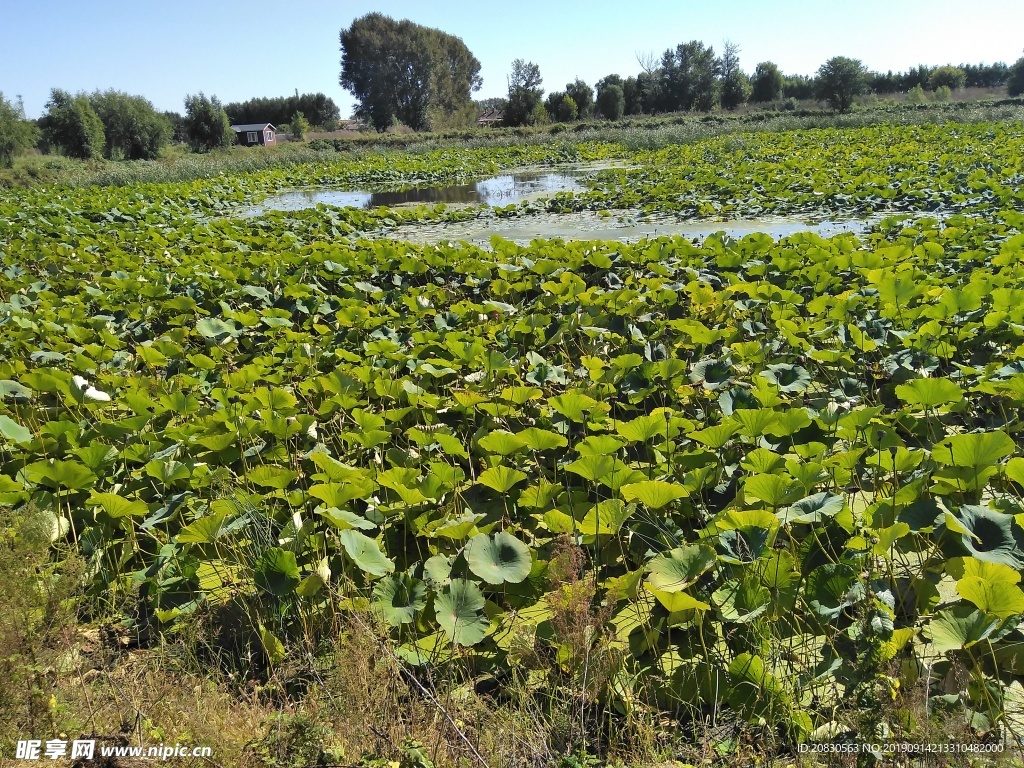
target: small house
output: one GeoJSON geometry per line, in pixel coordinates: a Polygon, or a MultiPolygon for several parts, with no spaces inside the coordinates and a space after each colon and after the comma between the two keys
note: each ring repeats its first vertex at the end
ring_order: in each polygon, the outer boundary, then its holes
{"type": "Polygon", "coordinates": [[[231,128],[235,132],[238,139],[238,143],[244,146],[265,145],[272,145],[276,143],[276,129],[271,123],[264,123],[262,124],[248,124],[232,125],[231,128]]]}
{"type": "Polygon", "coordinates": [[[505,116],[504,110],[494,108],[486,111],[478,116],[477,123],[477,127],[499,127],[504,124],[505,116]]]}

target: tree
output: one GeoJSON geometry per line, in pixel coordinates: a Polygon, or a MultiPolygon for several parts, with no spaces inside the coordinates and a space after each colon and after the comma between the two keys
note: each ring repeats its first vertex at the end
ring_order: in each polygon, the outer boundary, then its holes
{"type": "Polygon", "coordinates": [[[1009,96],[1014,97],[1024,94],[1024,57],[1019,59],[1010,67],[1007,79],[1007,91],[1009,96]]]}
{"type": "Polygon", "coordinates": [[[574,99],[565,92],[552,92],[548,97],[545,103],[545,108],[551,120],[558,122],[571,122],[577,119],[578,113],[578,107],[574,99]]]}
{"type": "Polygon", "coordinates": [[[818,98],[827,102],[834,111],[845,112],[852,108],[853,98],[864,91],[866,83],[866,69],[860,60],[839,56],[829,60],[818,69],[816,80],[816,87],[818,98]]]}
{"type": "Polygon", "coordinates": [[[806,100],[815,98],[816,94],[816,82],[811,78],[804,75],[783,75],[783,97],[799,100],[806,100]]]}
{"type": "Polygon", "coordinates": [[[929,78],[929,88],[934,91],[943,86],[951,90],[957,90],[963,88],[966,83],[966,74],[961,68],[950,66],[941,66],[932,71],[929,78]]]}
{"type": "Polygon", "coordinates": [[[769,61],[758,63],[752,79],[750,101],[760,103],[779,101],[783,96],[783,76],[777,65],[769,61]]]}
{"type": "Polygon", "coordinates": [[[155,159],[170,139],[173,129],[169,121],[145,98],[113,90],[102,92],[97,91],[89,96],[89,102],[103,123],[105,135],[104,155],[110,159],[155,159]]]}
{"type": "Polygon", "coordinates": [[[396,119],[415,130],[428,130],[451,114],[468,121],[475,116],[470,94],[481,87],[480,64],[461,39],[438,30],[421,26],[408,20],[399,21],[375,12],[354,20],[350,27],[339,32],[342,53],[340,83],[360,101],[356,114],[369,120],[378,131],[386,130],[396,119]]]}
{"type": "Polygon", "coordinates": [[[739,60],[739,46],[730,41],[725,41],[723,48],[723,53],[718,63],[718,69],[721,77],[720,94],[722,107],[731,110],[745,103],[750,95],[750,83],[744,72],[740,69],[739,60]]]}
{"type": "Polygon", "coordinates": [[[538,117],[537,108],[540,104],[543,96],[542,81],[538,65],[532,62],[526,62],[520,58],[513,61],[511,74],[508,80],[508,98],[505,114],[505,123],[510,126],[516,126],[533,124],[538,117]]]}
{"type": "Polygon", "coordinates": [[[297,112],[301,112],[311,125],[328,130],[334,130],[340,117],[340,110],[334,101],[322,93],[312,93],[300,94],[296,91],[295,95],[276,97],[257,97],[244,102],[229,103],[223,107],[233,123],[251,123],[268,122],[278,126],[288,123],[297,112]]]}
{"type": "Polygon", "coordinates": [[[47,112],[39,121],[43,142],[50,148],[55,149],[68,156],[83,159],[94,159],[102,156],[105,145],[105,136],[103,123],[91,105],[87,96],[81,93],[73,96],[68,92],[60,89],[52,89],[50,98],[46,105],[47,112]]]}
{"type": "Polygon", "coordinates": [[[38,139],[38,131],[33,124],[25,119],[24,110],[19,101],[17,105],[12,104],[4,99],[2,91],[0,94],[0,167],[11,167],[15,156],[32,147],[38,139]]]}
{"type": "Polygon", "coordinates": [[[201,92],[197,95],[187,95],[184,102],[186,113],[184,120],[184,129],[187,142],[195,152],[208,152],[216,148],[230,146],[234,141],[234,135],[227,115],[216,96],[208,98],[201,92]]]}
{"type": "Polygon", "coordinates": [[[661,66],[654,72],[657,91],[655,100],[657,111],[667,112],[688,110],[709,111],[718,103],[718,63],[713,48],[694,40],[679,45],[674,49],[668,49],[662,54],[661,66]]]}
{"type": "Polygon", "coordinates": [[[577,107],[579,119],[584,119],[590,116],[592,112],[594,104],[594,91],[588,84],[577,78],[575,81],[566,85],[566,94],[573,100],[577,107]]]}
{"type": "Polygon", "coordinates": [[[310,129],[310,124],[301,111],[296,111],[289,121],[290,131],[294,139],[302,141],[305,137],[305,133],[310,129]]]}
{"type": "Polygon", "coordinates": [[[597,110],[606,120],[617,120],[621,118],[625,110],[625,98],[622,86],[613,82],[598,88],[597,103],[597,110]]]}

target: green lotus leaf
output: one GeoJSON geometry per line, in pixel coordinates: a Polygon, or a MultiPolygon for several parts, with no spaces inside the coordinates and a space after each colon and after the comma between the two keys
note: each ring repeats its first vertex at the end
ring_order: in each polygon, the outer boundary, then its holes
{"type": "Polygon", "coordinates": [[[636,510],[636,504],[627,504],[618,499],[608,499],[593,506],[578,525],[579,532],[585,535],[613,535],[618,533],[624,523],[636,510]]]}
{"type": "Polygon", "coordinates": [[[636,418],[629,422],[616,424],[616,432],[631,442],[646,442],[656,437],[663,437],[667,435],[669,421],[666,416],[647,414],[636,418]]]}
{"type": "Polygon", "coordinates": [[[936,462],[957,467],[974,468],[982,468],[995,465],[1004,457],[1012,453],[1016,447],[1012,438],[1000,431],[954,435],[946,438],[932,448],[932,457],[936,462]]]}
{"type": "Polygon", "coordinates": [[[461,579],[452,581],[435,599],[435,612],[438,623],[452,643],[464,646],[471,646],[483,641],[491,622],[483,612],[485,600],[480,588],[473,582],[461,579]]]}
{"type": "Polygon", "coordinates": [[[15,381],[9,380],[0,380],[0,400],[23,401],[27,401],[31,399],[32,395],[32,390],[25,386],[15,381]]]}
{"type": "Polygon", "coordinates": [[[855,604],[866,596],[866,587],[860,580],[856,571],[849,565],[840,563],[819,566],[808,574],[805,593],[805,599],[810,609],[822,619],[829,621],[839,616],[843,610],[855,604]]]}
{"type": "Polygon", "coordinates": [[[704,358],[694,365],[689,375],[690,381],[695,384],[700,383],[704,389],[712,391],[727,388],[731,382],[735,371],[727,361],[713,358],[704,358]]]}
{"type": "Polygon", "coordinates": [[[551,450],[556,448],[565,447],[568,443],[566,438],[556,433],[534,427],[530,427],[520,432],[516,435],[530,450],[535,451],[551,450]]]}
{"type": "Polygon", "coordinates": [[[362,534],[355,530],[340,530],[338,537],[347,555],[362,572],[377,576],[383,576],[396,570],[394,562],[383,554],[378,545],[377,541],[362,534]]]}
{"type": "Polygon", "coordinates": [[[342,508],[350,501],[354,499],[365,499],[373,493],[374,483],[367,478],[354,478],[350,481],[341,483],[316,484],[309,488],[309,495],[325,502],[328,506],[342,508]]]}
{"type": "Polygon", "coordinates": [[[677,591],[669,592],[652,587],[648,581],[645,585],[648,591],[652,593],[661,605],[670,613],[678,613],[682,611],[696,610],[707,611],[712,608],[709,604],[696,598],[684,591],[677,591]]]}
{"type": "Polygon", "coordinates": [[[32,432],[12,419],[5,415],[0,415],[0,435],[6,438],[13,443],[30,443],[33,438],[32,432]]]}
{"type": "Polygon", "coordinates": [[[933,409],[940,406],[960,402],[963,398],[963,392],[958,385],[947,378],[920,378],[903,385],[898,385],[895,389],[896,396],[901,400],[911,405],[915,405],[927,409],[933,409]]]}
{"type": "Polygon", "coordinates": [[[423,575],[427,582],[434,588],[438,588],[446,585],[450,580],[453,559],[443,554],[440,554],[432,556],[425,561],[423,567],[423,575]]]}
{"type": "Polygon", "coordinates": [[[656,589],[667,592],[677,592],[696,582],[699,577],[715,565],[717,559],[714,550],[702,544],[692,544],[679,547],[657,556],[648,562],[649,577],[647,583],[656,589]]]}
{"type": "Polygon", "coordinates": [[[426,584],[404,572],[383,577],[374,587],[373,594],[385,620],[392,626],[396,627],[414,622],[416,615],[426,606],[426,584]]]}
{"type": "Polygon", "coordinates": [[[1002,564],[1018,570],[1024,568],[1024,532],[1017,526],[1013,515],[1001,513],[984,506],[970,505],[962,505],[949,515],[958,523],[961,543],[973,557],[982,561],[1002,564]]]}
{"type": "Polygon", "coordinates": [[[580,476],[587,480],[594,482],[612,472],[615,467],[615,457],[604,455],[587,455],[580,458],[565,467],[566,471],[580,476]]]}
{"type": "Polygon", "coordinates": [[[937,651],[942,652],[961,650],[996,636],[1007,621],[996,616],[989,615],[971,605],[959,604],[938,611],[923,629],[924,636],[929,639],[937,651]]]}
{"type": "Polygon", "coordinates": [[[526,473],[520,471],[503,465],[489,468],[480,474],[477,480],[479,484],[489,487],[499,493],[506,493],[512,488],[527,478],[526,473]]]}
{"type": "Polygon", "coordinates": [[[774,719],[788,709],[783,687],[776,676],[771,672],[760,657],[749,653],[740,653],[729,665],[730,690],[728,696],[729,705],[743,717],[750,720],[759,717],[774,719]]]}
{"type": "Polygon", "coordinates": [[[790,523],[818,523],[828,518],[834,517],[845,508],[845,499],[841,496],[825,492],[821,492],[804,498],[781,510],[776,514],[783,524],[790,523]]]}
{"type": "Polygon", "coordinates": [[[197,322],[196,326],[196,330],[199,334],[220,344],[239,335],[242,331],[235,325],[234,321],[224,321],[219,318],[207,317],[197,322]]]}
{"type": "Polygon", "coordinates": [[[780,392],[791,393],[799,393],[807,389],[811,382],[811,377],[809,372],[801,366],[787,363],[769,364],[766,369],[760,372],[761,377],[778,386],[780,392]]]}
{"type": "Polygon", "coordinates": [[[466,562],[473,573],[489,584],[519,583],[526,579],[532,569],[532,560],[529,548],[518,539],[506,531],[491,535],[479,534],[470,538],[465,547],[466,562]]]}
{"type": "Polygon", "coordinates": [[[786,474],[765,474],[747,477],[743,484],[744,497],[749,497],[763,502],[774,508],[778,508],[791,502],[799,495],[799,489],[793,478],[786,474]]]}
{"type": "Polygon", "coordinates": [[[957,583],[957,590],[962,598],[972,603],[978,608],[986,613],[1004,618],[1014,615],[1024,615],[1024,591],[1015,584],[1003,582],[993,582],[978,576],[971,575],[962,577],[957,583]]]}
{"type": "Polygon", "coordinates": [[[498,430],[490,433],[479,440],[479,444],[482,448],[490,453],[498,454],[504,456],[520,450],[526,447],[526,443],[518,436],[506,431],[498,430]]]}
{"type": "Polygon", "coordinates": [[[571,391],[564,394],[549,398],[547,402],[558,413],[574,422],[583,422],[586,417],[585,412],[593,408],[598,403],[594,399],[577,392],[571,391]]]}
{"type": "Polygon", "coordinates": [[[266,465],[261,465],[249,470],[244,477],[254,483],[261,486],[282,490],[288,486],[298,475],[298,473],[284,468],[266,465]]]}
{"type": "Polygon", "coordinates": [[[257,587],[277,597],[282,597],[293,591],[300,581],[300,576],[294,553],[277,547],[266,549],[257,561],[254,571],[254,582],[257,587]]]}
{"type": "Polygon", "coordinates": [[[264,649],[271,664],[280,664],[284,659],[286,655],[286,649],[281,641],[261,623],[258,626],[259,636],[264,649]]]}
{"type": "Polygon", "coordinates": [[[88,501],[89,504],[101,507],[110,517],[117,518],[129,516],[142,516],[148,514],[150,510],[147,504],[140,500],[130,500],[113,493],[93,493],[88,501]]]}
{"type": "Polygon", "coordinates": [[[679,484],[655,480],[646,480],[641,482],[624,485],[619,489],[626,501],[638,501],[651,509],[658,509],[678,499],[689,495],[689,491],[679,484]]]}
{"type": "Polygon", "coordinates": [[[747,623],[766,613],[771,603],[771,594],[767,588],[761,585],[756,577],[747,577],[740,579],[732,579],[722,584],[712,595],[712,600],[719,610],[724,621],[734,623],[747,623]]]}
{"type": "Polygon", "coordinates": [[[335,507],[329,507],[320,511],[320,514],[328,523],[333,528],[337,530],[348,530],[352,529],[371,530],[377,526],[373,522],[347,509],[335,507]]]}
{"type": "Polygon", "coordinates": [[[92,486],[97,480],[96,475],[80,462],[72,461],[52,460],[36,462],[27,466],[24,471],[26,477],[30,482],[47,485],[51,487],[64,488],[72,490],[82,490],[92,486]]]}

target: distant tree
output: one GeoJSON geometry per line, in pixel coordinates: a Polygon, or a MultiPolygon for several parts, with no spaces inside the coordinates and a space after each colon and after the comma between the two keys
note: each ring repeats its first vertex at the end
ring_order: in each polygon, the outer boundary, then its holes
{"type": "Polygon", "coordinates": [[[38,139],[38,130],[33,123],[25,119],[24,109],[19,100],[18,104],[12,104],[5,99],[0,91],[0,167],[11,167],[14,157],[32,147],[38,139]]]}
{"type": "Polygon", "coordinates": [[[808,76],[800,75],[783,75],[783,97],[787,99],[791,98],[800,101],[816,98],[816,85],[814,80],[808,76]]]}
{"type": "Polygon", "coordinates": [[[929,89],[934,90],[944,86],[952,91],[965,87],[966,81],[966,74],[961,68],[950,66],[941,66],[933,70],[929,77],[929,89]]]}
{"type": "Polygon", "coordinates": [[[390,17],[375,12],[357,19],[339,34],[342,53],[340,83],[359,100],[358,115],[369,120],[378,131],[384,131],[396,120],[416,130],[429,130],[438,118],[457,113],[470,120],[475,116],[470,94],[481,87],[480,64],[460,38],[404,20],[397,22],[390,17]]]}
{"type": "Polygon", "coordinates": [[[541,88],[542,80],[538,65],[517,58],[512,65],[512,71],[508,80],[508,98],[505,113],[505,121],[507,125],[516,126],[533,124],[539,116],[536,108],[542,107],[543,88],[541,88]]]}
{"type": "Polygon", "coordinates": [[[898,77],[891,69],[885,73],[875,72],[868,73],[866,83],[866,90],[871,93],[878,94],[885,94],[894,93],[900,90],[897,83],[898,77]]]}
{"type": "Polygon", "coordinates": [[[866,69],[860,60],[839,56],[829,60],[818,69],[816,80],[816,87],[818,98],[827,102],[834,111],[847,112],[852,106],[854,97],[862,93],[866,85],[866,69]]]}
{"type": "Polygon", "coordinates": [[[110,159],[155,159],[168,142],[173,130],[168,120],[145,98],[113,90],[102,92],[97,91],[89,96],[89,102],[103,124],[105,135],[104,155],[110,159]]]}
{"type": "Polygon", "coordinates": [[[651,99],[651,111],[665,112],[694,110],[709,111],[717,105],[719,99],[718,62],[713,49],[699,41],[694,40],[679,45],[674,49],[667,49],[662,55],[660,65],[653,73],[654,92],[651,99]]]}
{"type": "Polygon", "coordinates": [[[960,64],[959,68],[965,72],[965,88],[980,87],[991,88],[1005,85],[1009,74],[1009,68],[1005,62],[998,62],[992,65],[980,64],[960,64]]]}
{"type": "Polygon", "coordinates": [[[293,95],[278,97],[257,97],[244,102],[227,103],[224,108],[233,123],[250,123],[269,122],[276,126],[288,123],[296,112],[302,112],[311,125],[328,130],[334,130],[340,117],[340,110],[334,101],[321,92],[301,94],[297,92],[293,95]]]}
{"type": "Polygon", "coordinates": [[[577,106],[579,119],[584,119],[590,116],[593,110],[595,99],[594,91],[588,84],[577,78],[573,83],[567,83],[565,93],[571,97],[577,106]]]}
{"type": "Polygon", "coordinates": [[[659,99],[658,90],[658,85],[655,74],[641,72],[635,77],[626,78],[623,83],[623,89],[625,100],[625,115],[635,115],[647,113],[652,113],[656,110],[659,99]]]}
{"type": "Polygon", "coordinates": [[[288,123],[293,138],[297,140],[303,140],[307,131],[310,129],[310,124],[301,111],[296,111],[288,123]]]}
{"type": "Polygon", "coordinates": [[[932,68],[927,65],[922,64],[910,69],[898,78],[898,91],[905,92],[919,85],[923,89],[929,88],[929,81],[931,76],[932,68]]]}
{"type": "Polygon", "coordinates": [[[236,140],[229,119],[216,96],[208,98],[201,92],[197,95],[187,95],[184,102],[186,113],[184,120],[185,135],[188,143],[194,152],[208,152],[216,148],[229,146],[236,140]]]}
{"type": "Polygon", "coordinates": [[[496,110],[504,110],[507,104],[507,99],[503,97],[491,97],[474,101],[473,104],[479,114],[480,113],[496,110]]]}
{"type": "Polygon", "coordinates": [[[185,124],[184,118],[180,113],[173,111],[164,111],[163,115],[171,127],[171,132],[170,141],[173,143],[186,143],[185,124]]]}
{"type": "Polygon", "coordinates": [[[83,159],[94,159],[102,156],[105,148],[105,136],[103,123],[91,105],[87,96],[81,93],[73,96],[68,92],[60,89],[52,89],[50,98],[46,105],[47,113],[40,119],[39,124],[44,144],[68,156],[83,159]]]}
{"type": "Polygon", "coordinates": [[[1009,96],[1014,97],[1024,94],[1024,56],[1015,62],[1009,69],[1007,80],[1007,91],[1009,96]]]}
{"type": "Polygon", "coordinates": [[[596,104],[598,113],[607,120],[618,120],[623,116],[625,109],[625,98],[622,86],[614,81],[598,87],[596,104]]]}
{"type": "Polygon", "coordinates": [[[575,101],[568,93],[562,92],[552,92],[545,102],[545,108],[550,119],[555,122],[571,122],[577,119],[579,113],[577,105],[575,101]]]}
{"type": "Polygon", "coordinates": [[[731,110],[745,103],[749,97],[750,91],[750,81],[740,67],[739,60],[740,47],[731,41],[725,41],[723,48],[723,53],[718,63],[718,68],[721,80],[720,89],[721,104],[723,108],[731,110]]]}
{"type": "Polygon", "coordinates": [[[777,101],[783,97],[783,77],[777,65],[769,61],[758,63],[752,79],[750,101],[761,103],[777,101]]]}

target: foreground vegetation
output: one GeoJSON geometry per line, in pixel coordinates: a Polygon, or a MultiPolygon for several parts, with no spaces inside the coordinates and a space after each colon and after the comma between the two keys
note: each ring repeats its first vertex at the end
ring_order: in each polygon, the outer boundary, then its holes
{"type": "MultiPolygon", "coordinates": [[[[679,146],[590,141],[370,154],[187,182],[11,191],[0,199],[0,507],[5,520],[0,566],[8,577],[0,617],[4,749],[26,735],[97,733],[144,742],[208,741],[224,751],[224,764],[560,764],[800,760],[799,743],[966,743],[978,763],[1009,759],[1022,731],[1024,453],[1019,415],[1024,399],[1024,123],[1014,121],[841,128],[725,136],[679,146]],[[657,238],[632,244],[593,241],[422,245],[361,235],[409,221],[478,215],[476,210],[317,209],[245,220],[228,215],[273,190],[324,182],[348,186],[445,183],[519,165],[612,159],[630,166],[598,173],[588,193],[499,210],[500,215],[611,208],[663,215],[890,214],[867,236],[657,238]]],[[[819,758],[819,762],[873,764],[867,752],[819,758]]],[[[938,753],[928,764],[965,765],[966,755],[938,753]]]]}

